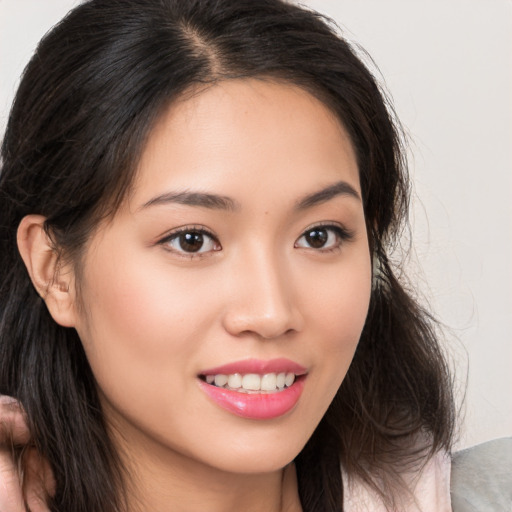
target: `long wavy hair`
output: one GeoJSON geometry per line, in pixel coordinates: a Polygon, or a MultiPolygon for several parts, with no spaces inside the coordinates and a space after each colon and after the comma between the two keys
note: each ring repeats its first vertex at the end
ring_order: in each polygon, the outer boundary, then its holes
{"type": "Polygon", "coordinates": [[[114,215],[130,188],[145,141],[159,115],[174,101],[195,87],[236,78],[256,77],[293,83],[317,97],[333,112],[348,131],[357,156],[369,241],[376,269],[368,316],[353,362],[327,413],[295,460],[301,501],[305,512],[343,511],[342,471],[359,477],[388,497],[401,468],[438,450],[450,448],[454,418],[450,376],[438,340],[436,322],[418,303],[388,256],[406,220],[408,205],[408,182],[400,133],[390,105],[372,75],[331,21],[312,11],[281,0],[89,0],[73,10],[42,39],[24,74],[11,111],[1,151],[0,198],[0,393],[12,395],[23,404],[36,448],[50,463],[57,482],[56,495],[49,500],[51,511],[116,512],[123,510],[123,469],[107,431],[93,375],[76,331],[56,324],[32,285],[16,246],[16,230],[24,215],[38,213],[46,218],[45,227],[58,253],[79,265],[82,249],[101,219],[114,215]]]}

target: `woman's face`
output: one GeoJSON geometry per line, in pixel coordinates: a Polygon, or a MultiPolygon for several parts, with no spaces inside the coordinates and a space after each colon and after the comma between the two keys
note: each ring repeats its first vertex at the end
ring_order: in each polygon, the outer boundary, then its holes
{"type": "Polygon", "coordinates": [[[364,324],[370,296],[371,265],[355,154],[345,130],[322,103],[298,87],[258,80],[224,81],[170,107],[152,131],[142,156],[133,193],[113,219],[100,227],[91,240],[85,255],[80,292],[84,308],[77,311],[76,326],[98,384],[107,419],[134,459],[200,464],[232,472],[249,473],[272,471],[284,466],[296,456],[319,423],[347,372],[364,324]]]}

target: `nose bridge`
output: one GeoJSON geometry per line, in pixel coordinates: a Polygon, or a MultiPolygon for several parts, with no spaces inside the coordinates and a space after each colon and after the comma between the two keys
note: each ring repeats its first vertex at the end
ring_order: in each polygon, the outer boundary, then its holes
{"type": "Polygon", "coordinates": [[[243,256],[238,260],[233,270],[231,291],[233,295],[225,315],[226,328],[232,333],[237,335],[250,332],[267,339],[274,338],[291,331],[297,331],[301,329],[302,323],[300,314],[295,303],[295,295],[293,291],[293,281],[286,263],[286,258],[273,248],[268,246],[260,246],[255,249],[254,245],[252,250],[244,252],[243,256]]]}

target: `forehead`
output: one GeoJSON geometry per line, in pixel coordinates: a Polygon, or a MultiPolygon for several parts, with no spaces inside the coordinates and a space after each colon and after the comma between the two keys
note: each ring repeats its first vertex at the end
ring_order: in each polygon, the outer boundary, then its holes
{"type": "Polygon", "coordinates": [[[170,106],[162,115],[151,132],[140,160],[133,200],[140,202],[167,188],[176,190],[205,189],[236,196],[242,183],[252,192],[263,189],[270,191],[279,188],[282,192],[300,188],[319,187],[341,179],[348,181],[356,190],[360,191],[358,170],[353,146],[346,131],[334,113],[312,95],[299,87],[286,83],[252,79],[224,81],[184,97],[170,106]]]}

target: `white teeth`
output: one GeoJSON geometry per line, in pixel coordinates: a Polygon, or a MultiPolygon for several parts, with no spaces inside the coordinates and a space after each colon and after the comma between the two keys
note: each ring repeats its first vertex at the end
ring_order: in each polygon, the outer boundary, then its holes
{"type": "Polygon", "coordinates": [[[261,386],[261,378],[259,375],[255,374],[247,374],[243,376],[242,381],[242,387],[247,390],[251,390],[254,391],[260,390],[261,386]]]}
{"type": "Polygon", "coordinates": [[[293,383],[295,379],[295,374],[293,373],[287,373],[285,379],[285,385],[288,387],[290,387],[293,383]]]}
{"type": "Polygon", "coordinates": [[[262,375],[256,374],[247,374],[243,375],[238,373],[227,375],[223,374],[211,375],[206,375],[205,379],[208,384],[213,384],[218,387],[234,390],[241,392],[255,392],[260,391],[271,392],[282,391],[285,387],[289,387],[295,382],[296,376],[294,373],[288,373],[282,372],[280,373],[270,373],[262,375]]]}
{"type": "Polygon", "coordinates": [[[277,377],[275,373],[269,373],[271,374],[266,374],[262,376],[261,381],[261,390],[272,391],[276,389],[276,383],[277,377]]]}
{"type": "Polygon", "coordinates": [[[231,388],[236,389],[242,387],[242,377],[240,374],[236,373],[228,376],[228,386],[231,388]]]}
{"type": "Polygon", "coordinates": [[[215,374],[214,382],[216,386],[221,387],[225,386],[228,382],[228,375],[218,374],[216,376],[215,374]]]}

